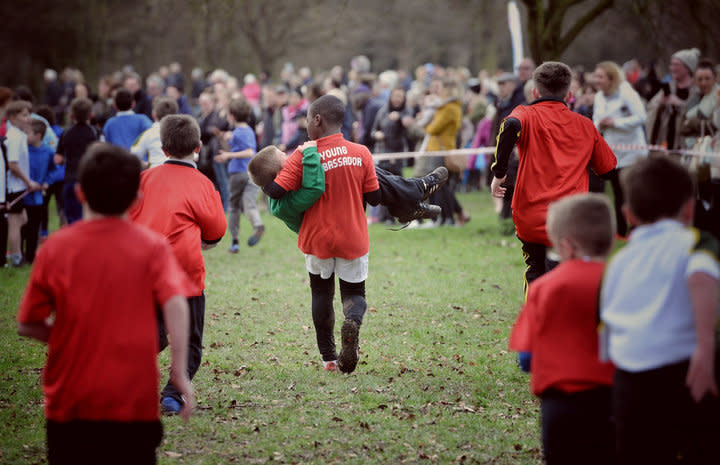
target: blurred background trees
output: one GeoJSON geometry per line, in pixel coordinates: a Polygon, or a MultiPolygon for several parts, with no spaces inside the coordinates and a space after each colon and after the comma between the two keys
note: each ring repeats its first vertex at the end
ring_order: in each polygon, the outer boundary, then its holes
{"type": "MultiPolygon", "coordinates": [[[[3,47],[0,56],[0,83],[12,86],[23,82],[39,86],[43,68],[78,67],[91,83],[100,75],[131,63],[142,75],[172,61],[179,61],[187,72],[196,65],[208,71],[219,66],[238,76],[248,72],[269,71],[274,77],[286,62],[327,70],[335,64],[347,66],[352,55],[365,54],[373,62],[373,70],[400,68],[411,70],[425,61],[467,67],[475,74],[478,70],[512,69],[506,0],[67,0],[5,0],[0,36],[3,47]]],[[[525,51],[537,60],[556,59],[589,67],[606,58],[621,62],[633,58],[665,64],[672,52],[680,48],[697,47],[707,56],[720,59],[720,35],[714,33],[713,26],[720,23],[720,2],[713,0],[518,0],[523,19],[525,51]]]]}

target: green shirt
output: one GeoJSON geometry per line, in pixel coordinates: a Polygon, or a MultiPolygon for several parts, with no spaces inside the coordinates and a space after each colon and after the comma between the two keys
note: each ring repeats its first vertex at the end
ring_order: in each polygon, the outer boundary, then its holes
{"type": "Polygon", "coordinates": [[[321,164],[321,159],[316,147],[308,147],[303,152],[303,175],[300,190],[287,192],[282,198],[278,199],[269,198],[269,205],[271,214],[284,221],[287,226],[298,234],[303,218],[303,212],[313,205],[322,195],[325,189],[325,176],[321,164]]]}

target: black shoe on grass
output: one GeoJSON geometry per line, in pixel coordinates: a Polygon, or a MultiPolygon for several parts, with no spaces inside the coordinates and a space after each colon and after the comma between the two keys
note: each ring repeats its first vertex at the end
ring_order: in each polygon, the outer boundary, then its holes
{"type": "Polygon", "coordinates": [[[359,327],[355,321],[346,318],[341,328],[341,340],[342,344],[340,353],[338,357],[338,367],[341,372],[346,373],[350,373],[355,370],[358,360],[358,349],[359,327]]]}
{"type": "Polygon", "coordinates": [[[437,168],[425,176],[420,178],[424,185],[424,192],[422,200],[424,202],[446,182],[448,178],[448,170],[443,166],[437,168]]]}

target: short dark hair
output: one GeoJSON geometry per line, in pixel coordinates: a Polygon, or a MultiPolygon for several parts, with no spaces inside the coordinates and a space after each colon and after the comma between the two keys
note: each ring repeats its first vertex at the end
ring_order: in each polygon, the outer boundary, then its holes
{"type": "Polygon", "coordinates": [[[78,178],[88,204],[93,211],[106,215],[122,215],[130,206],[136,198],[140,182],[141,163],[137,157],[121,147],[99,142],[91,145],[82,157],[79,165],[78,178]]]}
{"type": "Polygon", "coordinates": [[[87,123],[90,119],[92,111],[92,101],[87,98],[82,97],[80,98],[75,98],[71,103],[71,112],[77,124],[78,123],[87,123]]]}
{"type": "Polygon", "coordinates": [[[153,111],[158,121],[159,121],[165,116],[178,113],[179,109],[177,102],[173,99],[168,97],[156,97],[153,103],[153,111]]]}
{"type": "Polygon", "coordinates": [[[332,95],[324,95],[313,102],[310,106],[308,112],[308,116],[312,118],[316,115],[320,115],[330,126],[341,126],[344,120],[345,112],[345,107],[340,99],[332,95]]]}
{"type": "Polygon", "coordinates": [[[244,122],[248,122],[252,111],[250,104],[243,98],[235,98],[230,101],[229,106],[229,112],[238,123],[244,122]]]}
{"type": "Polygon", "coordinates": [[[115,105],[119,111],[126,111],[132,109],[133,100],[133,96],[128,89],[124,88],[120,88],[116,93],[115,98],[115,105]]]}
{"type": "Polygon", "coordinates": [[[538,94],[542,97],[554,97],[562,99],[567,95],[572,79],[572,71],[566,64],[559,62],[551,62],[545,62],[535,69],[533,73],[533,78],[538,94]]]}
{"type": "Polygon", "coordinates": [[[42,120],[36,119],[32,119],[31,122],[31,129],[33,133],[38,134],[44,134],[47,128],[47,126],[42,120]]]}
{"type": "Polygon", "coordinates": [[[13,95],[13,100],[18,100],[30,102],[32,105],[34,102],[34,97],[29,87],[25,85],[20,85],[15,88],[13,95]]]}
{"type": "Polygon", "coordinates": [[[582,193],[566,197],[550,204],[547,217],[547,231],[553,245],[557,246],[562,239],[567,239],[572,241],[581,249],[582,253],[591,256],[605,256],[610,252],[615,234],[615,225],[613,209],[606,195],[595,193],[582,193]]]}
{"type": "Polygon", "coordinates": [[[197,147],[201,145],[200,136],[200,129],[195,119],[188,115],[175,115],[166,115],[160,122],[160,133],[162,148],[170,156],[177,158],[182,158],[191,154],[197,147]]]}
{"type": "Polygon", "coordinates": [[[689,172],[678,162],[666,156],[653,156],[639,161],[621,171],[620,180],[626,203],[636,218],[643,223],[652,223],[664,218],[674,218],[680,213],[683,206],[694,196],[694,184],[689,172]]]}
{"type": "Polygon", "coordinates": [[[702,58],[704,59],[699,60],[698,65],[697,63],[696,71],[700,69],[706,69],[708,70],[713,74],[711,75],[716,76],[716,70],[713,61],[707,58],[702,58]]]}
{"type": "Polygon", "coordinates": [[[29,112],[32,110],[32,105],[30,102],[23,100],[15,100],[10,102],[6,108],[5,114],[8,119],[16,116],[26,110],[29,112]]]}
{"type": "Polygon", "coordinates": [[[55,124],[55,114],[50,106],[46,104],[41,104],[43,105],[38,105],[35,109],[35,113],[40,116],[46,119],[51,126],[55,124]]]}
{"type": "Polygon", "coordinates": [[[278,149],[275,145],[271,145],[264,148],[251,158],[248,167],[248,174],[253,183],[262,188],[271,183],[275,178],[282,168],[282,162],[277,153],[278,149]]]}

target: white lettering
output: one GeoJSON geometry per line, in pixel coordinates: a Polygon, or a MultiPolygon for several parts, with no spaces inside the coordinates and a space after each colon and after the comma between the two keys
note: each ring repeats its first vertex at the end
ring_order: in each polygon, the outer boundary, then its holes
{"type": "Polygon", "coordinates": [[[332,158],[321,164],[324,172],[337,168],[345,166],[351,166],[362,167],[362,158],[358,157],[339,157],[335,158],[332,158]]]}

